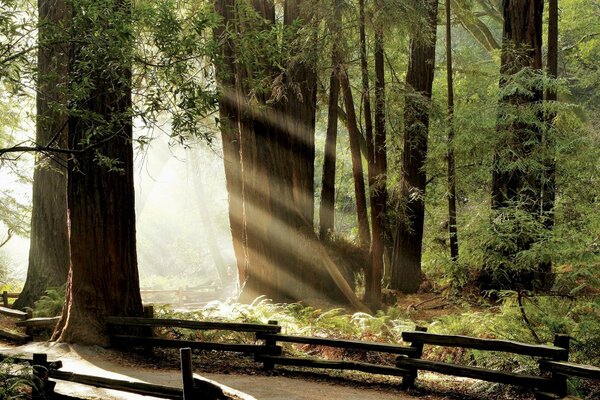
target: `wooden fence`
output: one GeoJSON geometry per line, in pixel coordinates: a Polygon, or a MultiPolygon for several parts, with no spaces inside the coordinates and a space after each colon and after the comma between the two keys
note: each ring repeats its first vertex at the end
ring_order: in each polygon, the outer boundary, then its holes
{"type": "Polygon", "coordinates": [[[566,381],[568,376],[600,380],[600,368],[569,363],[569,336],[556,335],[554,345],[537,345],[505,340],[476,338],[467,336],[445,335],[429,333],[423,328],[402,333],[403,341],[410,344],[403,345],[281,334],[281,328],[275,320],[265,324],[255,324],[140,318],[111,317],[108,322],[113,330],[117,327],[172,327],[196,330],[225,330],[239,332],[252,332],[261,344],[239,344],[206,342],[113,334],[111,339],[115,345],[154,347],[174,347],[187,346],[194,349],[232,351],[253,355],[255,361],[262,363],[265,369],[272,369],[276,365],[343,370],[353,370],[370,373],[398,376],[402,377],[402,385],[405,389],[413,386],[420,370],[487,381],[521,386],[532,389],[539,399],[560,398],[566,394],[566,381]],[[539,375],[509,372],[422,359],[424,345],[433,346],[456,347],[486,351],[503,352],[539,358],[539,375]],[[295,343],[391,354],[396,356],[396,365],[387,365],[353,361],[285,356],[279,343],[295,343]]]}
{"type": "MultiPolygon", "coordinates": [[[[184,307],[192,307],[203,306],[208,302],[222,297],[224,293],[223,289],[215,285],[204,285],[206,286],[188,287],[180,287],[177,289],[159,290],[149,289],[141,289],[140,293],[145,304],[168,304],[183,308],[184,307]]],[[[19,297],[20,292],[13,292],[3,291],[2,296],[2,306],[6,308],[11,308],[13,301],[19,297]]]]}
{"type": "MultiPolygon", "coordinates": [[[[32,397],[35,400],[63,398],[55,393],[55,388],[58,381],[66,381],[95,387],[120,391],[133,394],[178,400],[194,400],[198,399],[211,400],[220,400],[233,398],[226,394],[222,387],[193,373],[191,353],[191,348],[184,348],[180,350],[181,360],[182,388],[166,386],[142,382],[120,380],[97,376],[80,374],[73,372],[60,370],[64,367],[61,361],[49,362],[46,354],[34,354],[32,359],[25,358],[11,357],[0,355],[0,359],[9,359],[13,362],[20,363],[29,363],[32,367],[33,378],[32,397]]],[[[252,397],[236,391],[235,398],[254,400],[252,397]]],[[[70,400],[75,398],[69,395],[70,400]]]]}
{"type": "Polygon", "coordinates": [[[165,290],[143,289],[140,291],[144,304],[169,304],[181,308],[187,308],[200,307],[213,300],[221,298],[224,294],[223,289],[215,285],[208,285],[189,288],[180,287],[179,289],[165,290]]]}

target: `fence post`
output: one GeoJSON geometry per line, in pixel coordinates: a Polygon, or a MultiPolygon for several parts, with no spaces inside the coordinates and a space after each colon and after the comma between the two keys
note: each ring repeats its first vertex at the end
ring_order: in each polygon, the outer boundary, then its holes
{"type": "Polygon", "coordinates": [[[9,307],[8,297],[8,293],[7,291],[3,291],[2,296],[3,302],[3,306],[5,307],[9,307]]]}
{"type": "MultiPolygon", "coordinates": [[[[143,314],[145,318],[154,318],[154,312],[153,305],[145,305],[143,309],[143,314]]],[[[153,346],[148,345],[144,347],[144,351],[147,355],[151,355],[153,352],[153,346]]],[[[148,327],[146,332],[143,333],[147,335],[150,337],[154,337],[154,328],[150,327],[148,327]]]]}
{"type": "MultiPolygon", "coordinates": [[[[414,387],[414,383],[417,377],[418,371],[416,368],[411,370],[410,374],[408,376],[404,376],[402,380],[402,389],[405,390],[414,387]]],[[[422,355],[423,349],[423,343],[417,342],[412,342],[410,346],[415,349],[415,354],[412,358],[420,359],[422,355]]],[[[427,328],[425,327],[416,326],[414,331],[423,332],[427,332],[427,328]]]]}
{"type": "Polygon", "coordinates": [[[33,356],[32,369],[33,367],[34,384],[32,388],[32,399],[37,400],[46,399],[45,392],[47,388],[48,378],[48,367],[47,354],[39,353],[34,353],[33,356]]]}
{"type": "MultiPolygon", "coordinates": [[[[25,332],[26,334],[30,336],[31,336],[31,340],[33,340],[33,327],[27,326],[26,325],[25,332]]],[[[26,320],[34,318],[33,317],[33,310],[30,308],[26,308],[26,314],[27,312],[26,320]]]]}
{"type": "MultiPolygon", "coordinates": [[[[263,368],[268,371],[273,369],[275,364],[271,361],[265,360],[263,363],[263,368]]],[[[265,342],[265,346],[267,347],[276,346],[276,340],[274,339],[266,339],[265,342]]],[[[269,320],[268,323],[270,325],[278,325],[278,321],[274,320],[269,320]]]]}
{"type": "Polygon", "coordinates": [[[192,400],[195,398],[194,389],[193,371],[192,362],[192,357],[191,348],[180,348],[181,368],[183,388],[183,400],[192,400]]]}
{"type": "MultiPolygon", "coordinates": [[[[568,361],[570,344],[570,336],[563,334],[555,334],[554,341],[554,346],[566,349],[567,351],[564,356],[560,357],[559,361],[568,361]]],[[[555,383],[555,387],[556,393],[560,396],[565,396],[567,393],[567,376],[552,372],[552,379],[555,383]]]]}

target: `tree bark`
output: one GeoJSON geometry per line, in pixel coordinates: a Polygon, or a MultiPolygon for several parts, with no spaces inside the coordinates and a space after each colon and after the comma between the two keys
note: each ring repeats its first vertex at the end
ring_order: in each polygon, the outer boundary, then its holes
{"type": "Polygon", "coordinates": [[[234,44],[228,32],[233,29],[235,14],[235,0],[215,0],[215,10],[223,19],[222,24],[214,28],[213,35],[222,43],[219,56],[215,65],[217,82],[220,95],[218,104],[219,110],[219,125],[221,133],[224,166],[229,205],[229,219],[234,251],[236,259],[239,286],[242,287],[246,279],[246,259],[244,250],[245,234],[244,222],[240,144],[241,140],[240,135],[235,78],[236,74],[234,44]]]}
{"type": "MultiPolygon", "coordinates": [[[[287,99],[285,103],[285,121],[290,141],[292,161],[292,176],[294,205],[304,221],[313,228],[314,222],[314,172],[315,150],[315,134],[317,87],[317,80],[315,46],[307,50],[302,40],[294,40],[292,49],[297,58],[292,58],[288,66],[286,74],[287,82],[287,99]]],[[[291,29],[301,25],[308,29],[312,28],[312,18],[307,0],[286,0],[284,4],[284,27],[291,29]],[[297,21],[301,24],[294,25],[297,21]]],[[[296,30],[295,34],[297,38],[300,33],[296,30]]],[[[315,37],[314,33],[308,34],[315,37]]]]}
{"type": "Polygon", "coordinates": [[[393,254],[392,278],[391,287],[409,294],[417,291],[422,281],[421,261],[425,203],[424,199],[426,180],[426,174],[423,168],[427,155],[427,145],[431,94],[434,72],[436,27],[438,0],[428,0],[429,14],[426,36],[422,38],[412,37],[410,41],[408,70],[405,84],[410,91],[405,99],[404,120],[404,129],[401,192],[401,203],[404,209],[396,230],[393,254]]]}
{"type": "MultiPolygon", "coordinates": [[[[27,276],[23,290],[14,305],[15,308],[32,307],[48,287],[58,287],[64,285],[67,279],[69,261],[67,232],[66,165],[66,156],[57,154],[50,157],[38,154],[34,171],[29,260],[27,276]]],[[[67,132],[67,114],[59,111],[66,102],[65,86],[67,82],[68,45],[52,37],[59,27],[66,25],[68,18],[66,0],[39,0],[38,4],[39,20],[38,75],[36,143],[43,145],[51,144],[60,147],[65,147],[67,132]]]]}
{"type": "MultiPolygon", "coordinates": [[[[331,63],[332,67],[330,78],[328,104],[328,116],[322,178],[321,201],[319,212],[319,235],[320,239],[325,240],[329,239],[334,232],[335,212],[335,184],[336,162],[336,149],[338,129],[338,122],[339,114],[344,111],[339,107],[339,94],[340,88],[339,73],[341,58],[339,41],[334,41],[332,45],[331,63]]],[[[332,37],[338,37],[341,33],[341,13],[340,0],[334,0],[333,5],[333,17],[329,24],[332,37]]]]}
{"type": "Polygon", "coordinates": [[[359,143],[360,132],[358,130],[357,121],[351,89],[347,73],[346,66],[341,66],[339,76],[340,85],[343,96],[348,124],[349,139],[352,162],[352,168],[354,184],[359,236],[359,243],[364,248],[368,248],[370,244],[370,232],[368,218],[362,161],[359,143]]]}
{"type": "Polygon", "coordinates": [[[338,122],[339,79],[338,76],[339,60],[336,54],[336,50],[333,50],[332,59],[332,71],[330,77],[328,108],[328,123],[327,127],[322,178],[321,203],[319,211],[319,234],[320,238],[326,240],[334,233],[335,207],[335,181],[336,159],[336,149],[338,122]]]}
{"type": "Polygon", "coordinates": [[[387,156],[386,133],[385,104],[384,35],[380,25],[375,31],[375,127],[372,148],[372,160],[369,166],[369,174],[371,202],[372,239],[370,252],[371,264],[371,273],[366,275],[366,293],[367,303],[375,307],[379,307],[381,303],[381,283],[384,267],[385,231],[387,204],[387,156]]]}
{"type": "MultiPolygon", "coordinates": [[[[73,155],[69,162],[67,194],[69,230],[70,264],[65,304],[62,316],[52,337],[58,341],[97,345],[109,344],[105,324],[106,316],[141,316],[143,311],[139,287],[135,232],[135,204],[134,200],[131,104],[131,73],[123,58],[116,56],[114,60],[88,60],[85,55],[90,51],[84,41],[73,38],[74,48],[69,65],[73,80],[80,79],[81,67],[88,62],[93,66],[86,77],[94,83],[89,93],[74,103],[78,111],[69,118],[69,144],[72,149],[82,149],[87,141],[97,144],[95,150],[73,155]],[[115,172],[98,161],[105,157],[110,158],[109,164],[119,167],[115,172]],[[113,69],[97,64],[109,63],[113,69]],[[91,119],[87,113],[94,115],[91,119]]],[[[84,22],[74,9],[74,19],[79,21],[73,32],[106,34],[113,20],[125,21],[130,14],[130,4],[122,0],[115,0],[100,19],[84,22]]],[[[126,51],[132,47],[130,34],[123,32],[111,33],[112,45],[118,45],[126,51]]]]}
{"type": "Polygon", "coordinates": [[[452,261],[457,262],[459,253],[457,230],[456,191],[456,179],[454,149],[454,139],[455,135],[454,126],[454,94],[453,73],[452,50],[451,5],[451,1],[446,1],[445,9],[446,21],[446,50],[448,111],[447,122],[448,126],[447,173],[448,195],[448,228],[450,248],[450,254],[452,261]]]}

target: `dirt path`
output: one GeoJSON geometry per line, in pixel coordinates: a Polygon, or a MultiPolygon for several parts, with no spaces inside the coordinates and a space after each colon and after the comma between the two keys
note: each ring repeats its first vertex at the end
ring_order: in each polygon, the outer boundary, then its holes
{"type": "MultiPolygon", "coordinates": [[[[393,388],[382,390],[342,386],[331,383],[277,376],[241,375],[201,373],[204,377],[218,382],[236,390],[249,394],[259,400],[296,400],[331,399],[360,400],[405,400],[417,398],[393,388]]],[[[161,369],[141,368],[137,365],[127,365],[118,361],[118,357],[111,351],[96,347],[72,346],[64,344],[51,344],[39,342],[17,347],[0,346],[0,353],[16,355],[30,355],[34,353],[47,353],[50,360],[59,359],[63,362],[63,370],[79,373],[125,380],[133,380],[164,385],[181,387],[181,379],[179,371],[161,369]]],[[[83,398],[112,400],[129,399],[150,399],[150,397],[138,396],[110,390],[92,388],[88,386],[64,382],[57,384],[57,391],[64,394],[76,395],[83,398]]],[[[438,397],[420,395],[419,399],[441,399],[438,397]]]]}

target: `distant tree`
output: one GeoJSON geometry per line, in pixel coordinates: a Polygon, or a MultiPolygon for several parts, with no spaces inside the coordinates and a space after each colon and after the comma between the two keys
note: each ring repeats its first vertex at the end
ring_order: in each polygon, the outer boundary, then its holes
{"type": "Polygon", "coordinates": [[[396,230],[393,253],[391,287],[406,293],[415,293],[422,281],[421,263],[425,205],[424,198],[426,183],[426,174],[424,166],[427,155],[427,148],[429,125],[430,104],[434,71],[438,0],[427,0],[428,15],[427,24],[420,37],[411,37],[409,47],[409,63],[406,78],[407,94],[405,98],[404,117],[404,129],[401,186],[400,190],[402,214],[396,230]]]}
{"type": "MultiPolygon", "coordinates": [[[[326,137],[322,175],[321,196],[321,200],[319,210],[319,237],[323,240],[327,239],[333,234],[335,217],[335,178],[337,153],[336,155],[338,126],[338,106],[340,86],[339,77],[339,72],[341,56],[340,42],[336,40],[332,43],[331,68],[332,68],[329,81],[329,89],[327,123],[326,137]]],[[[330,23],[330,30],[333,36],[339,37],[341,24],[341,9],[339,0],[334,0],[333,5],[333,17],[330,23]]]]}
{"type": "MultiPolygon", "coordinates": [[[[60,287],[66,283],[69,265],[69,256],[67,230],[67,205],[66,192],[67,184],[66,155],[37,153],[33,184],[33,199],[30,235],[29,263],[24,287],[19,297],[14,304],[14,308],[31,307],[40,298],[49,287],[60,287]]],[[[66,88],[68,80],[67,74],[69,47],[67,39],[59,34],[68,28],[67,2],[60,0],[40,0],[38,4],[39,16],[38,31],[39,45],[38,49],[37,74],[38,84],[36,110],[37,117],[36,130],[36,143],[48,146],[66,147],[67,137],[68,115],[64,108],[67,97],[66,88]]]]}
{"type": "Polygon", "coordinates": [[[350,147],[352,162],[352,171],[354,186],[359,237],[359,242],[362,247],[368,248],[370,244],[370,233],[367,208],[366,196],[361,154],[359,141],[360,133],[359,131],[353,97],[348,76],[347,66],[341,65],[339,72],[340,87],[343,96],[346,113],[350,147]]]}
{"type": "MultiPolygon", "coordinates": [[[[375,47],[374,51],[375,71],[375,133],[370,135],[370,104],[367,79],[366,48],[364,13],[364,5],[361,1],[359,5],[360,22],[361,52],[363,75],[363,87],[366,92],[365,97],[365,122],[367,141],[367,145],[369,161],[369,182],[371,206],[372,237],[370,251],[370,270],[365,277],[366,288],[365,295],[368,303],[376,307],[381,304],[381,290],[384,261],[387,203],[387,155],[385,110],[386,106],[385,93],[384,34],[382,25],[378,25],[375,31],[375,47]]],[[[377,0],[376,4],[380,10],[383,10],[382,3],[377,0]]]]}
{"type": "Polygon", "coordinates": [[[448,110],[447,121],[448,142],[447,157],[448,202],[448,228],[450,248],[450,256],[453,261],[457,261],[459,252],[457,228],[456,191],[456,177],[454,147],[454,140],[455,136],[454,125],[454,85],[452,55],[452,30],[451,7],[451,2],[447,0],[445,6],[446,42],[446,61],[447,83],[447,106],[448,110]]]}

